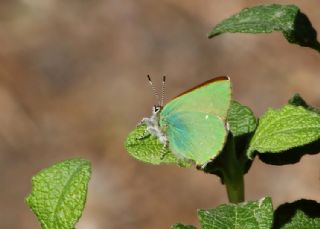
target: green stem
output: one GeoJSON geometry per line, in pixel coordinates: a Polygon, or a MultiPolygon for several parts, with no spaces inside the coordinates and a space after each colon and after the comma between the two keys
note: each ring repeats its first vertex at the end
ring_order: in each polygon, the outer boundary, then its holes
{"type": "Polygon", "coordinates": [[[238,158],[235,146],[234,138],[231,133],[228,136],[227,142],[223,150],[219,156],[215,160],[210,163],[204,168],[204,172],[217,175],[222,179],[222,181],[226,187],[226,189],[228,196],[229,202],[234,203],[244,202],[244,170],[246,161],[238,158]]]}
{"type": "Polygon", "coordinates": [[[226,188],[228,196],[229,202],[233,203],[237,203],[245,201],[244,200],[244,181],[243,166],[239,160],[238,159],[236,153],[235,145],[233,136],[230,134],[228,137],[228,142],[225,149],[224,156],[222,163],[222,170],[224,181],[226,188]]]}
{"type": "Polygon", "coordinates": [[[226,175],[224,176],[225,180],[224,180],[228,196],[228,198],[229,202],[234,203],[244,202],[244,181],[243,174],[239,173],[240,174],[233,174],[233,176],[228,176],[226,175]]]}

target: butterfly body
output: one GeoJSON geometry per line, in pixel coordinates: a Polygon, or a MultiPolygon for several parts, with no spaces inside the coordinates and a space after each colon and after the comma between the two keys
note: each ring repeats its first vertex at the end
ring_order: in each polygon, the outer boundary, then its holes
{"type": "Polygon", "coordinates": [[[154,136],[158,138],[159,142],[165,146],[167,146],[168,141],[167,137],[164,132],[161,128],[159,124],[159,120],[160,112],[162,108],[161,106],[153,106],[152,113],[152,115],[148,118],[143,118],[140,123],[146,124],[147,128],[147,132],[154,136]]]}
{"type": "Polygon", "coordinates": [[[159,105],[153,107],[153,111],[151,117],[142,119],[142,123],[146,124],[148,133],[156,137],[163,146],[168,148],[179,158],[183,158],[195,161],[198,164],[204,164],[217,156],[222,149],[228,132],[226,125],[227,112],[229,108],[231,99],[231,87],[229,77],[218,77],[204,83],[186,92],[172,100],[163,107],[159,105]]]}

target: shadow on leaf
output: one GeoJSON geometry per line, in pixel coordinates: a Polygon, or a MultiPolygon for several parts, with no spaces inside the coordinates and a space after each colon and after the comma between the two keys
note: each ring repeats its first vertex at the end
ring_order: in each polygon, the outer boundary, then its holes
{"type": "Polygon", "coordinates": [[[282,205],[277,208],[274,214],[274,222],[273,229],[279,229],[284,227],[282,226],[292,226],[289,228],[294,228],[296,224],[294,223],[304,224],[307,228],[310,223],[310,219],[313,220],[311,224],[314,226],[318,226],[320,223],[320,204],[315,201],[311,200],[302,199],[291,203],[286,203],[282,205]],[[298,212],[301,212],[300,216],[298,216],[298,212]],[[306,222],[301,222],[305,219],[306,222]],[[315,221],[314,220],[314,219],[318,219],[319,220],[315,221]],[[290,225],[285,225],[287,224],[291,224],[290,225]]]}
{"type": "Polygon", "coordinates": [[[299,147],[294,148],[281,153],[271,153],[257,154],[259,155],[259,159],[265,163],[273,165],[281,165],[292,164],[296,163],[300,161],[301,157],[307,154],[311,155],[316,154],[320,152],[320,140],[317,141],[310,144],[299,147]]]}

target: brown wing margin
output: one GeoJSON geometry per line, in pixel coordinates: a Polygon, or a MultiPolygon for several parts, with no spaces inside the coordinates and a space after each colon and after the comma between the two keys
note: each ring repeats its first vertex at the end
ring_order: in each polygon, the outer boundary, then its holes
{"type": "Polygon", "coordinates": [[[183,95],[194,90],[202,87],[209,84],[217,81],[229,80],[231,79],[227,76],[220,76],[216,77],[212,79],[206,81],[196,86],[189,89],[174,97],[173,99],[183,95]]]}

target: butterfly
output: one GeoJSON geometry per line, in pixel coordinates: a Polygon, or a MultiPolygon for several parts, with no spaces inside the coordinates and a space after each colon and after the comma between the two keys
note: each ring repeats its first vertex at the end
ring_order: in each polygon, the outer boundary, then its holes
{"type": "Polygon", "coordinates": [[[158,104],[153,106],[151,117],[143,118],[140,123],[147,125],[146,132],[157,138],[164,148],[168,147],[171,152],[178,158],[186,159],[194,161],[198,165],[204,165],[216,157],[222,149],[225,143],[228,132],[227,121],[227,115],[231,102],[231,87],[230,78],[226,76],[222,76],[214,78],[184,92],[173,99],[163,106],[165,82],[166,78],[163,76],[161,100],[148,74],[148,79],[151,86],[158,101],[158,104]]]}

